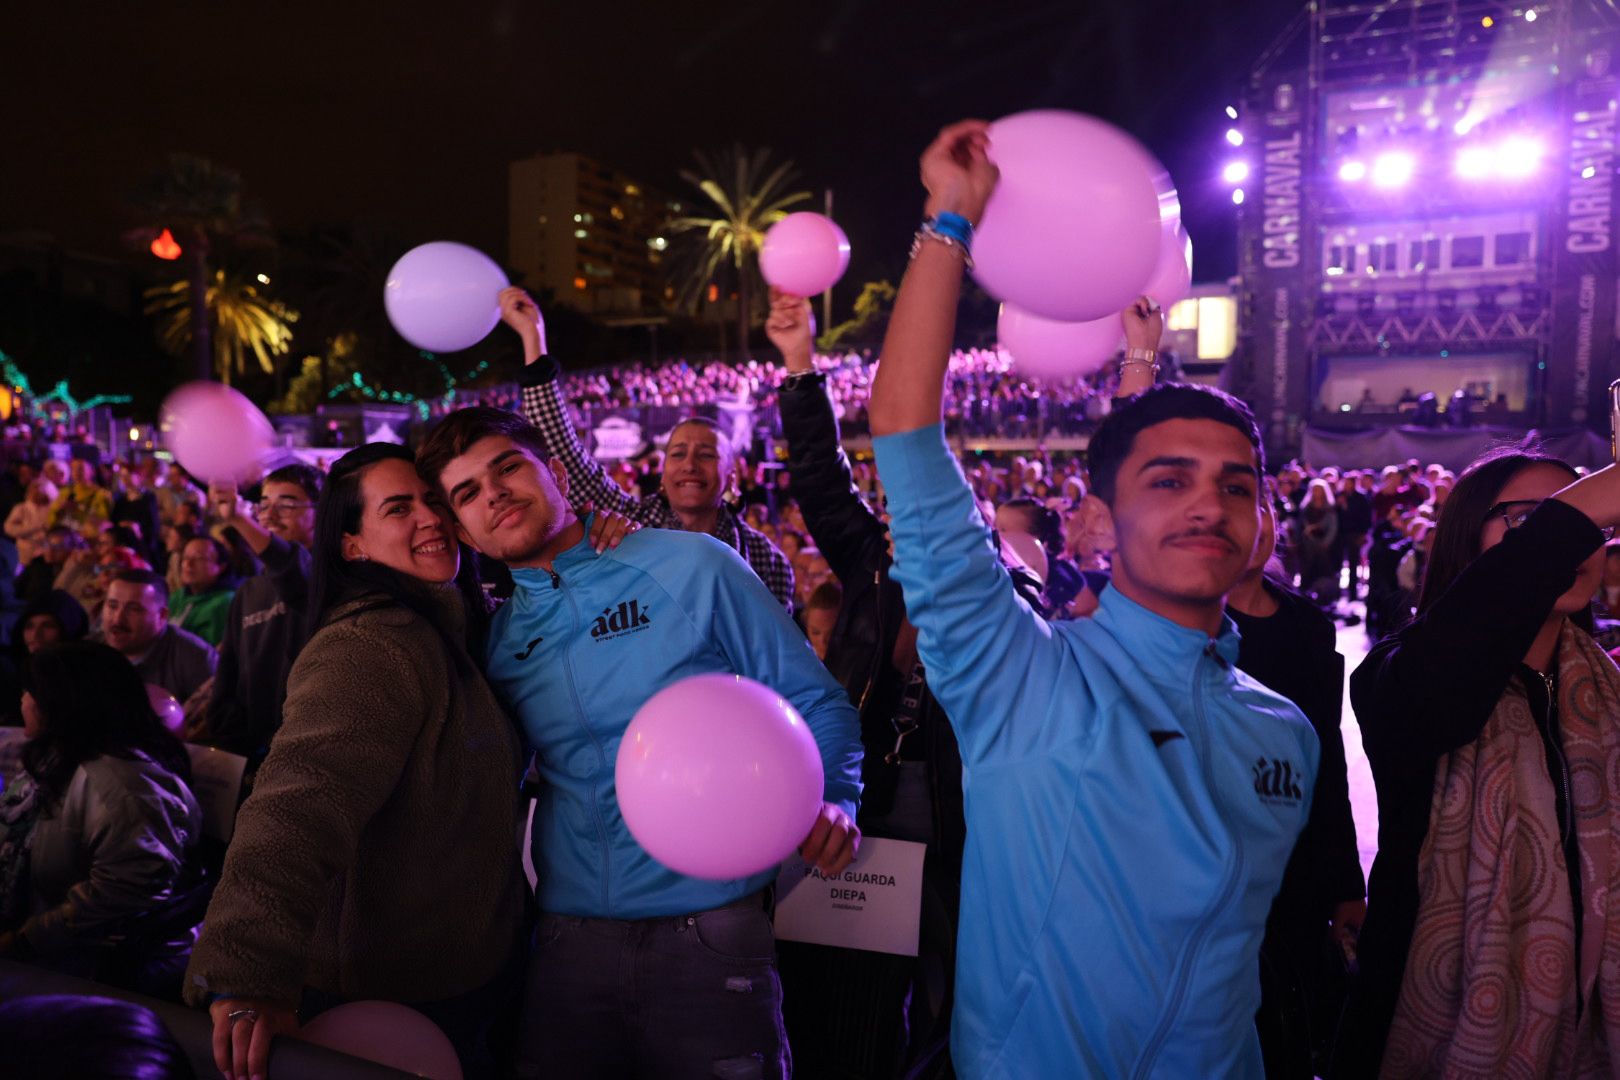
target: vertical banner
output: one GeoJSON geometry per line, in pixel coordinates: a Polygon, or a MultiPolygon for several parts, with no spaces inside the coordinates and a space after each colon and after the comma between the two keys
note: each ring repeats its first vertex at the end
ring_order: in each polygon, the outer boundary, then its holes
{"type": "Polygon", "coordinates": [[[1580,74],[1567,85],[1564,101],[1565,122],[1564,191],[1554,218],[1554,266],[1552,342],[1545,379],[1545,416],[1548,426],[1585,425],[1600,427],[1608,422],[1608,385],[1620,375],[1620,362],[1615,343],[1617,264],[1613,230],[1613,192],[1616,174],[1615,130],[1620,82],[1612,72],[1614,37],[1593,35],[1577,52],[1580,74]]]}
{"type": "Polygon", "coordinates": [[[1251,175],[1259,182],[1244,210],[1243,277],[1248,296],[1252,366],[1252,407],[1263,430],[1269,458],[1281,461],[1297,449],[1309,405],[1309,364],[1306,352],[1306,330],[1315,293],[1308,274],[1315,264],[1304,216],[1308,140],[1305,120],[1303,78],[1290,77],[1263,87],[1251,105],[1251,114],[1261,118],[1248,135],[1256,157],[1251,175]]]}

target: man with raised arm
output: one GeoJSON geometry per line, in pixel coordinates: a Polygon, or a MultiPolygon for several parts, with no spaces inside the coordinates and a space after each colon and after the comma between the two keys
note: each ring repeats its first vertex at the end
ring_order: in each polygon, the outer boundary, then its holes
{"type": "Polygon", "coordinates": [[[522,339],[525,369],[520,377],[522,417],[543,434],[548,452],[566,468],[574,506],[591,505],[600,510],[615,512],[645,526],[710,534],[738,552],[787,610],[794,609],[794,572],[786,556],[767,538],[731,511],[724,500],[735,475],[739,451],[714,421],[695,415],[682,420],[670,431],[665,451],[665,463],[658,491],[638,497],[626,493],[581,443],[568,414],[560,383],[560,366],[547,354],[543,321],[538,307],[523,289],[511,286],[499,294],[501,317],[522,339]]]}
{"type": "MultiPolygon", "coordinates": [[[[1260,438],[1247,407],[1219,391],[1168,383],[1137,396],[1101,423],[1090,445],[1091,492],[1081,509],[1093,531],[1112,537],[1113,579],[1093,619],[1049,625],[1013,594],[941,428],[941,399],[962,275],[976,223],[997,181],[985,123],[970,120],[946,128],[921,158],[927,212],[889,327],[869,409],[895,543],[895,568],[930,683],[957,733],[964,763],[967,823],[952,1058],[962,1077],[1261,1077],[1262,1065],[1253,1019],[1260,995],[1255,966],[1268,908],[1310,804],[1319,751],[1316,736],[1297,708],[1236,671],[1237,637],[1222,605],[1254,552],[1259,523],[1260,438]]],[[[1152,366],[1153,356],[1127,355],[1127,361],[1152,366]]]]}

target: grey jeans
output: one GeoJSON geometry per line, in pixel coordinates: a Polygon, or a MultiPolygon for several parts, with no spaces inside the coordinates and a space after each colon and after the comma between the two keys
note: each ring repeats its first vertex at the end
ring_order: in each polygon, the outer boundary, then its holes
{"type": "Polygon", "coordinates": [[[520,1024],[516,1076],[613,1080],[647,1077],[700,1080],[784,1080],[791,1075],[791,1058],[781,1017],[781,985],[776,971],[774,933],[761,896],[757,894],[726,907],[685,915],[630,921],[543,914],[537,928],[520,1024]]]}

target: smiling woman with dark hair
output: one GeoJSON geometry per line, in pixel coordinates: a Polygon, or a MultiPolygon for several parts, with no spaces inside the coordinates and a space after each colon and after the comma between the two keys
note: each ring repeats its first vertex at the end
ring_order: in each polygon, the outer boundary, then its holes
{"type": "Polygon", "coordinates": [[[187,1000],[212,1006],[218,1067],[239,1076],[264,1075],[271,1039],[325,1008],[346,1000],[377,999],[408,1003],[434,1020],[456,1045],[468,1077],[494,1073],[488,1035],[516,994],[525,884],[519,860],[521,746],[475,661],[489,616],[470,557],[464,559],[440,499],[421,479],[404,447],[371,443],[337,461],[318,502],[313,543],[312,632],[289,675],[283,722],[241,812],[215,899],[187,978],[187,1000]]]}
{"type": "Polygon", "coordinates": [[[1360,941],[1361,988],[1340,1043],[1345,1075],[1427,1076],[1450,1062],[1480,1074],[1537,1076],[1610,1075],[1620,1024],[1620,918],[1612,918],[1611,884],[1620,865],[1620,688],[1620,672],[1590,637],[1589,604],[1600,582],[1604,540],[1620,522],[1620,466],[1581,479],[1562,461],[1518,450],[1488,454],[1463,474],[1441,512],[1414,622],[1377,646],[1350,679],[1351,696],[1379,795],[1379,852],[1370,877],[1368,917],[1360,941]]]}

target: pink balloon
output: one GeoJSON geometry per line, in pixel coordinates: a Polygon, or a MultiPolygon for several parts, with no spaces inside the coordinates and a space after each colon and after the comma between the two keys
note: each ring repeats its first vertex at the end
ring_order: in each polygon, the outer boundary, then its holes
{"type": "Polygon", "coordinates": [[[763,276],[768,283],[789,294],[804,297],[814,296],[828,289],[840,279],[847,268],[850,256],[850,244],[843,230],[829,218],[813,212],[799,212],[788,215],[771,227],[766,234],[760,253],[760,267],[763,276]]]}
{"type": "Polygon", "coordinates": [[[185,721],[183,706],[174,695],[162,687],[148,682],[146,689],[148,697],[153,709],[169,730],[177,734],[183,729],[185,721]]]}
{"type": "Polygon", "coordinates": [[[1045,318],[1071,322],[1095,320],[1124,309],[1141,291],[1157,264],[1160,242],[1162,168],[1135,138],[1098,118],[1060,110],[1038,110],[1011,115],[990,125],[988,155],[1000,168],[1000,179],[976,231],[973,248],[975,278],[997,299],[1045,318]]]}
{"type": "Polygon", "coordinates": [[[463,1080],[461,1066],[452,1043],[436,1025],[424,1015],[404,1005],[383,1001],[361,1001],[340,1005],[322,1013],[301,1028],[298,1037],[308,1042],[434,1080],[463,1080]]]}
{"type": "Polygon", "coordinates": [[[219,383],[200,381],[182,385],[166,397],[159,416],[165,445],[185,469],[202,480],[242,482],[256,477],[263,459],[275,443],[274,429],[264,414],[243,395],[219,383]]]}
{"type": "Polygon", "coordinates": [[[1190,238],[1177,220],[1173,228],[1167,224],[1162,233],[1159,265],[1142,291],[1166,310],[1189,294],[1191,286],[1192,248],[1190,238]]]}
{"type": "Polygon", "coordinates": [[[715,673],[684,678],[654,695],[636,712],[619,745],[616,763],[616,794],[626,825],[645,852],[677,873],[716,881],[746,877],[781,863],[807,837],[823,802],[823,773],[819,750],[803,719],[790,704],[768,687],[740,676],[715,673]]]}
{"type": "Polygon", "coordinates": [[[1124,329],[1119,315],[1115,312],[1101,319],[1085,322],[1061,322],[1030,314],[1009,304],[1003,304],[998,319],[999,344],[1010,353],[1017,368],[1027,375],[1056,380],[1082,377],[1098,371],[1123,345],[1124,329]]]}
{"type": "Polygon", "coordinates": [[[468,348],[485,338],[500,319],[497,294],[510,283],[498,265],[480,251],[459,243],[442,241],[423,244],[409,251],[392,266],[385,285],[384,300],[388,317],[401,336],[419,348],[433,352],[453,352],[468,348]]]}

